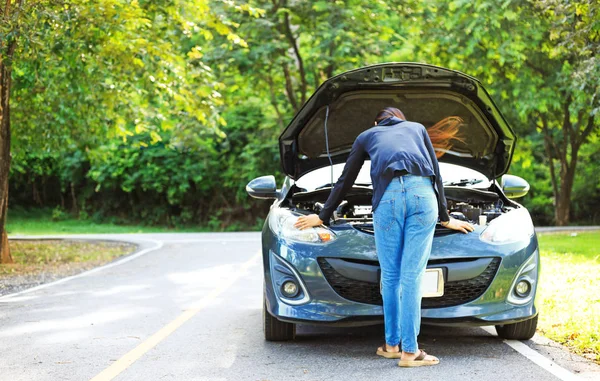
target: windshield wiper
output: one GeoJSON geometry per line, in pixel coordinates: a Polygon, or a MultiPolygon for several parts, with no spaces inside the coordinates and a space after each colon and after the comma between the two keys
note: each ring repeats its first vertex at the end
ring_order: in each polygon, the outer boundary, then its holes
{"type": "Polygon", "coordinates": [[[477,184],[483,182],[483,180],[481,179],[476,179],[472,178],[474,179],[462,179],[458,181],[448,182],[443,182],[444,187],[445,186],[459,186],[472,185],[477,184]]]}

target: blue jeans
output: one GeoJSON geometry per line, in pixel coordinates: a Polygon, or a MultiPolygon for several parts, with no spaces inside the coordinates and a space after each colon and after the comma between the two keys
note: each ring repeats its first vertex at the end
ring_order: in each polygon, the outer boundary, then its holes
{"type": "Polygon", "coordinates": [[[385,339],[387,344],[393,346],[400,344],[403,351],[416,354],[418,348],[417,339],[420,330],[421,316],[421,283],[430,254],[438,213],[438,204],[431,177],[405,175],[400,177],[395,177],[386,189],[384,194],[373,215],[376,249],[381,269],[381,291],[383,302],[385,329],[385,339]]]}

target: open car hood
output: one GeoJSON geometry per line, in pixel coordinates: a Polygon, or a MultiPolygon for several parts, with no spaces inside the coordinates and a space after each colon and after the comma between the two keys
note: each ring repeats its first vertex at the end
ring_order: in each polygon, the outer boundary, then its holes
{"type": "Polygon", "coordinates": [[[486,91],[478,80],[463,73],[431,65],[416,63],[386,63],[361,68],[343,73],[325,81],[304,105],[279,137],[280,155],[283,171],[293,179],[297,179],[307,172],[329,165],[325,134],[325,121],[328,108],[327,133],[332,163],[345,162],[355,139],[360,133],[371,127],[378,111],[388,105],[402,110],[408,120],[418,122],[428,128],[447,116],[460,116],[464,122],[458,135],[465,141],[455,143],[451,150],[446,152],[438,161],[456,164],[477,170],[491,179],[497,178],[506,173],[509,167],[516,141],[516,136],[486,91]]]}

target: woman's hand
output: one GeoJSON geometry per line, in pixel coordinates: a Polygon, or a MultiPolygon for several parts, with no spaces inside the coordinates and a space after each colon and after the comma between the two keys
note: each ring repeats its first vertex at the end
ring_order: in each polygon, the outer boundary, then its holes
{"type": "Polygon", "coordinates": [[[298,218],[297,222],[293,226],[301,230],[307,229],[316,226],[322,225],[323,221],[321,220],[317,214],[311,214],[307,216],[302,216],[298,218]]]}
{"type": "Polygon", "coordinates": [[[444,227],[454,230],[460,231],[466,234],[466,233],[474,231],[474,226],[467,222],[463,221],[450,217],[450,219],[447,223],[441,222],[440,224],[444,227]]]}

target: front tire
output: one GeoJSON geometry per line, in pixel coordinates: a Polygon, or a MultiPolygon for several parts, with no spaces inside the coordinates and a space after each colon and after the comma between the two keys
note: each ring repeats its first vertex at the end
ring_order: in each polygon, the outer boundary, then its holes
{"type": "Polygon", "coordinates": [[[536,331],[538,320],[537,314],[534,318],[524,321],[516,323],[503,325],[497,325],[495,326],[498,336],[504,339],[519,340],[527,340],[531,339],[534,335],[536,331]]]}
{"type": "Polygon", "coordinates": [[[287,341],[295,339],[296,325],[292,323],[284,322],[280,321],[273,316],[269,313],[266,306],[266,301],[263,304],[263,320],[264,336],[267,341],[287,341]]]}

